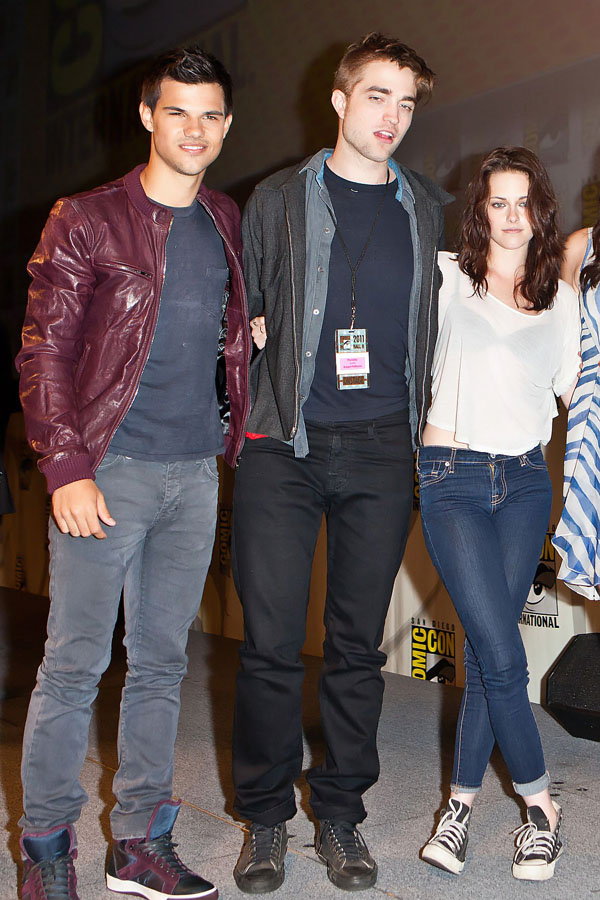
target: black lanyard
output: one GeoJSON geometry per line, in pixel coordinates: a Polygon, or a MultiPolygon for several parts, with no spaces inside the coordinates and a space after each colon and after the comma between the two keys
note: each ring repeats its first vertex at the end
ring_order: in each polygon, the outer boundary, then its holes
{"type": "MultiPolygon", "coordinates": [[[[332,210],[328,207],[330,214],[349,266],[351,274],[351,315],[350,330],[354,330],[356,311],[356,296],[355,291],[357,274],[372,238],[376,224],[380,214],[387,192],[383,191],[369,234],[355,265],[353,266],[348,249],[332,210]]],[[[387,168],[385,187],[387,188],[389,181],[389,167],[387,168]]]]}

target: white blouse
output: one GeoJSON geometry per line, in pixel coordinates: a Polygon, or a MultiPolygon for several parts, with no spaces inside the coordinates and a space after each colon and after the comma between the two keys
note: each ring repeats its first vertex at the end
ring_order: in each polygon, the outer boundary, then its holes
{"type": "Polygon", "coordinates": [[[465,444],[474,451],[519,455],[550,439],[553,419],[557,414],[555,394],[559,396],[569,388],[577,376],[580,364],[580,314],[578,297],[569,285],[560,280],[552,308],[528,316],[487,293],[480,298],[474,291],[470,278],[460,271],[454,254],[440,252],[437,259],[444,279],[439,295],[439,324],[432,371],[432,403],[426,419],[432,425],[452,433],[456,442],[465,444]]]}

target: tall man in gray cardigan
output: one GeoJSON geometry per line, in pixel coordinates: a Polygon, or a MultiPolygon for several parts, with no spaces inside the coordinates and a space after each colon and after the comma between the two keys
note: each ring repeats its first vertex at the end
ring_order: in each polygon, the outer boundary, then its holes
{"type": "Polygon", "coordinates": [[[303,672],[301,660],[312,558],[323,514],[327,520],[328,566],[323,669],[320,684],[320,706],[326,746],[325,760],[308,772],[312,808],[320,823],[315,846],[333,884],[352,891],[373,886],[378,870],[356,825],[367,816],[361,795],[379,778],[376,736],[383,694],[381,641],[391,594],[408,535],[413,492],[413,442],[418,442],[426,410],[432,353],[436,335],[439,276],[435,257],[443,231],[443,205],[451,198],[426,179],[396,164],[391,158],[410,125],[416,103],[431,92],[434,74],[414,51],[397,41],[373,33],[349,48],[336,71],[332,101],[340,122],[335,150],[322,150],[306,162],[275,174],[257,186],[247,206],[243,223],[244,257],[252,332],[261,349],[251,367],[252,410],[235,486],[234,575],[244,611],[245,635],[237,683],[233,759],[237,811],[251,822],[250,833],[234,871],[237,887],[248,893],[273,891],[283,883],[287,841],[286,820],[295,815],[294,781],[302,771],[301,695],[303,672]]]}

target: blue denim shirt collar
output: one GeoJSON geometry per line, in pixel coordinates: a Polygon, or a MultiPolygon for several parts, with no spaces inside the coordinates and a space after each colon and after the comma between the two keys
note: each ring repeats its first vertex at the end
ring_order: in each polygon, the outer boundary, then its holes
{"type": "MultiPolygon", "coordinates": [[[[315,172],[316,179],[320,187],[323,187],[324,171],[326,160],[332,156],[334,150],[328,149],[324,149],[315,154],[301,170],[301,173],[309,169],[315,172]]],[[[409,185],[404,180],[397,164],[393,158],[390,158],[388,162],[390,167],[396,176],[397,182],[397,187],[395,195],[395,199],[400,202],[402,201],[403,192],[405,188],[411,193],[409,185]]]]}

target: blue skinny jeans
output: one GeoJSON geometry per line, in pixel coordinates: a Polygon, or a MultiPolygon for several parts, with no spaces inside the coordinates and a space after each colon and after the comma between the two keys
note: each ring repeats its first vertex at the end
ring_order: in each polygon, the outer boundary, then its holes
{"type": "Polygon", "coordinates": [[[478,793],[495,741],[499,746],[518,794],[525,796],[539,792],[549,785],[539,733],[527,694],[528,675],[527,660],[518,624],[535,573],[551,512],[552,490],[544,458],[539,447],[517,457],[436,446],[419,448],[418,465],[423,531],[430,556],[446,587],[465,631],[465,686],[457,727],[452,785],[454,791],[478,793]]]}

